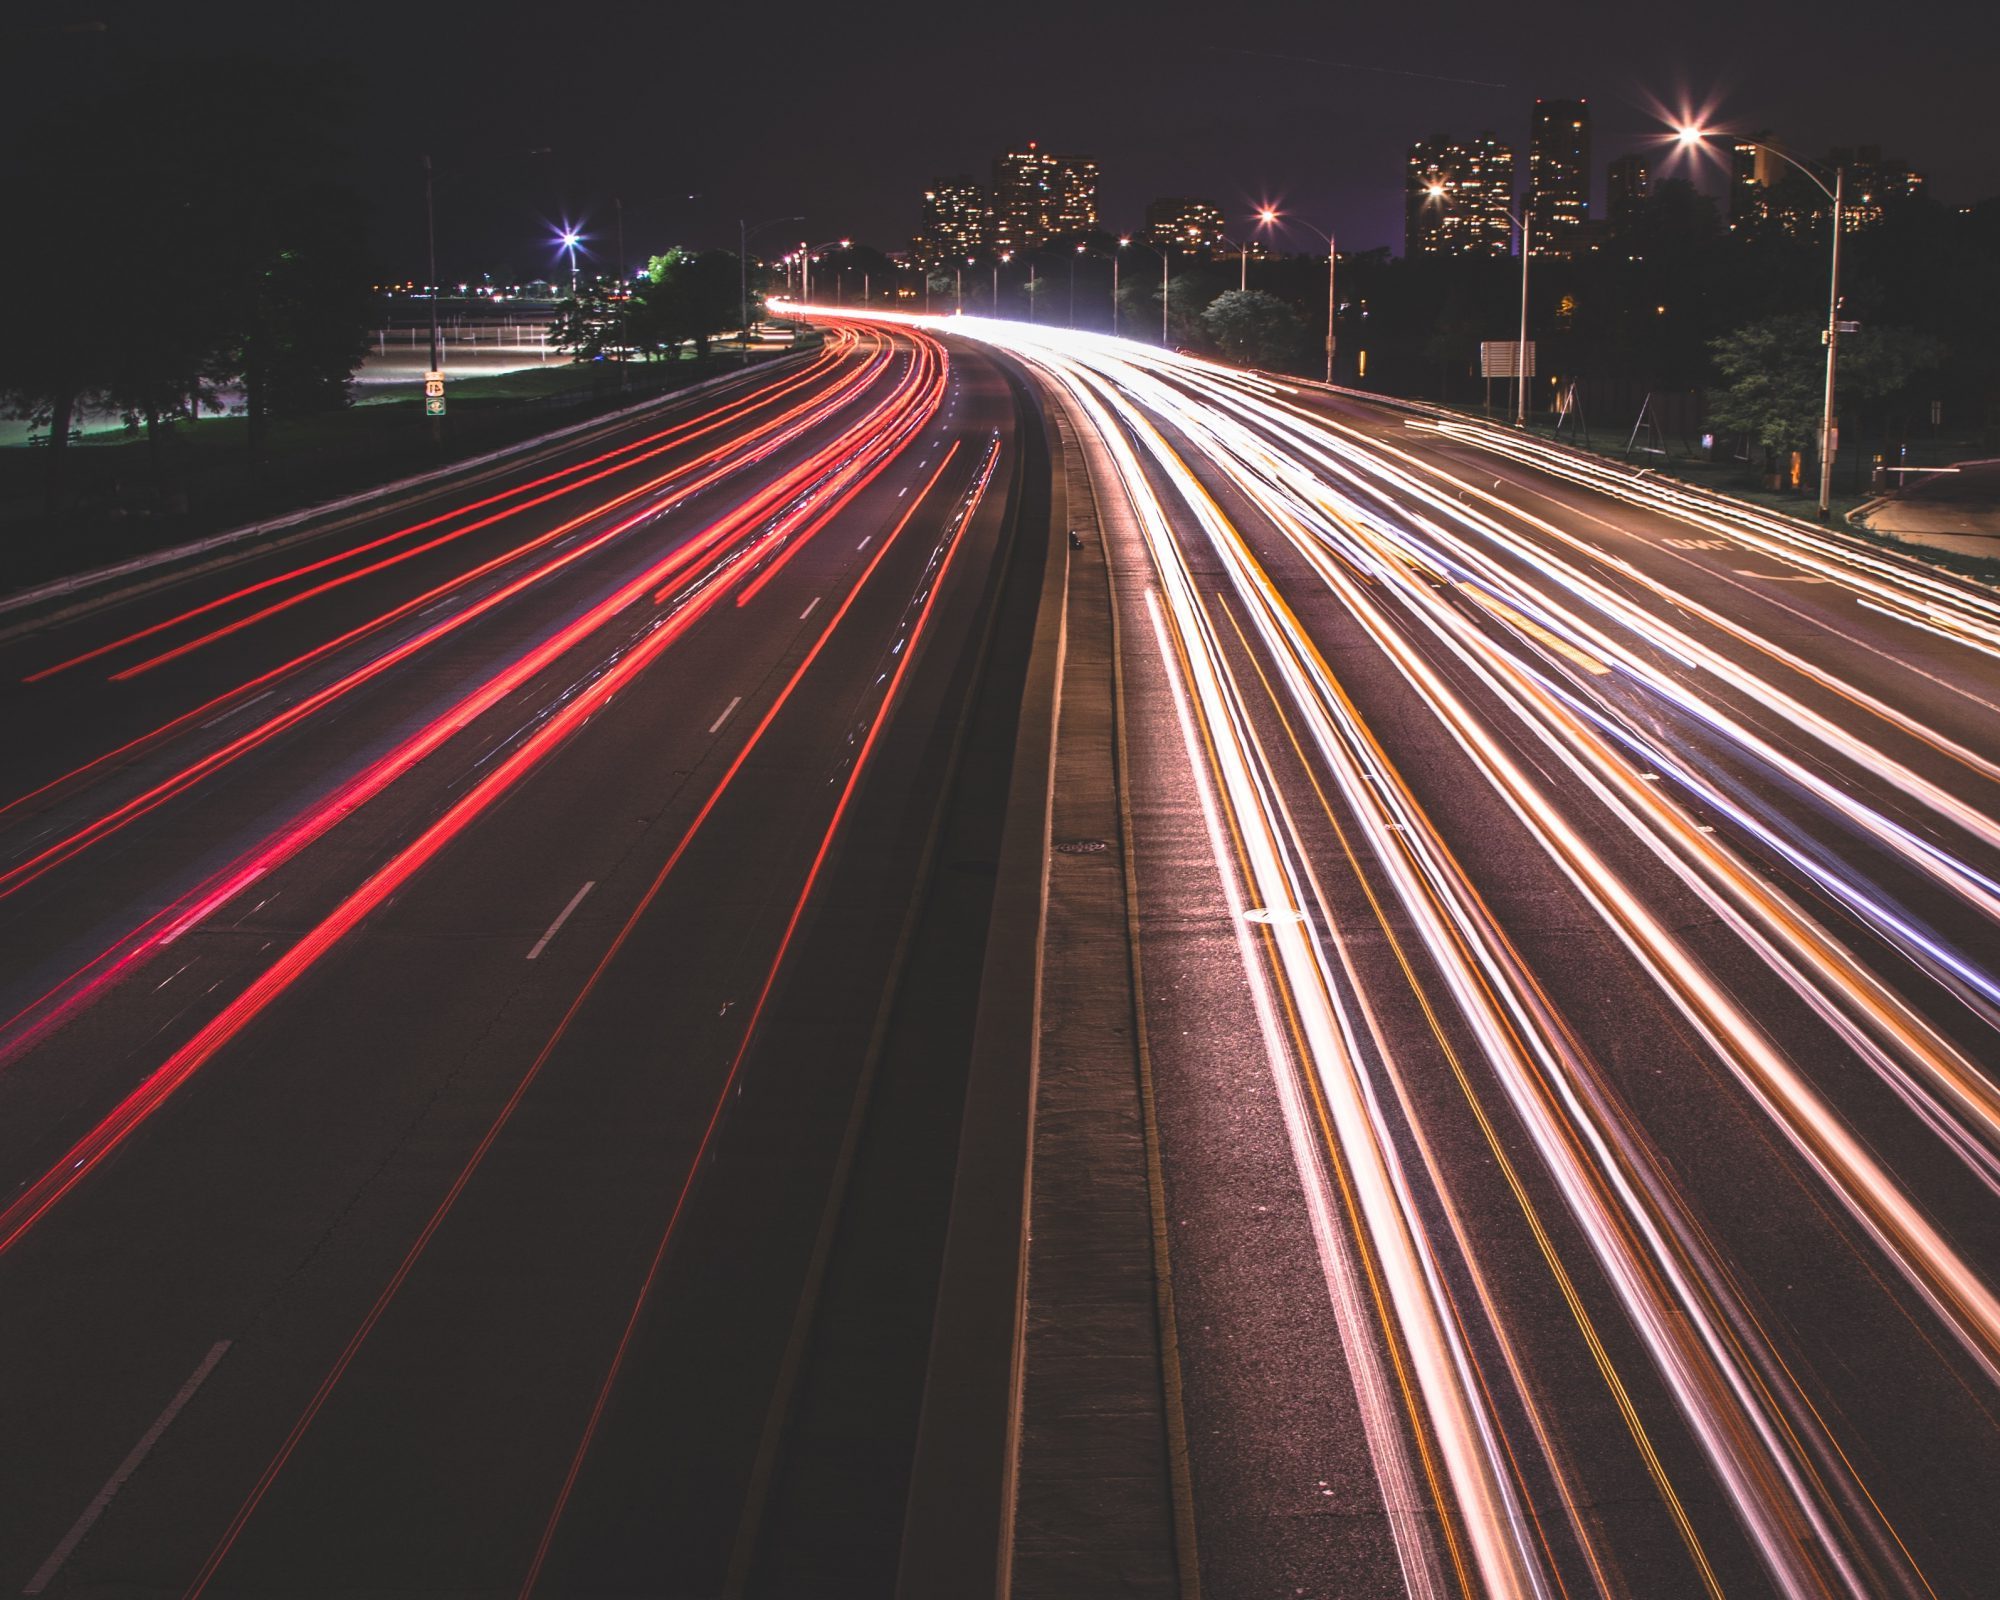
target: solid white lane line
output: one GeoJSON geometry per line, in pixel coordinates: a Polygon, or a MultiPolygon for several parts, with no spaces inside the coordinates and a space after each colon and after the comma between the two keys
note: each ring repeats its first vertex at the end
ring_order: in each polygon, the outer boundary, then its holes
{"type": "Polygon", "coordinates": [[[808,604],[806,608],[801,612],[799,620],[803,621],[808,617],[820,602],[820,596],[815,596],[808,604]]]}
{"type": "Polygon", "coordinates": [[[583,884],[528,953],[526,959],[531,961],[537,959],[575,911],[582,900],[594,886],[594,879],[583,884]]]}
{"type": "Polygon", "coordinates": [[[727,721],[742,701],[740,695],[731,700],[722,713],[710,727],[708,731],[710,735],[716,734],[727,721]]]}
{"type": "Polygon", "coordinates": [[[41,1594],[126,1482],[131,1478],[154,1446],[227,1351],[232,1341],[222,1340],[214,1344],[185,1383],[123,1461],[21,1592],[26,1595],[41,1594]]]}

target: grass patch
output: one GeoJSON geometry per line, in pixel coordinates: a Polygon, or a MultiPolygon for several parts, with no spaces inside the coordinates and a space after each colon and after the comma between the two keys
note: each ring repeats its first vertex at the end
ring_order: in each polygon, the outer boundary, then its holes
{"type": "MultiPolygon", "coordinates": [[[[447,383],[448,414],[434,431],[424,416],[418,388],[341,411],[270,422],[261,460],[250,459],[246,418],[220,417],[164,429],[155,449],[141,434],[99,433],[70,444],[62,500],[49,505],[46,449],[29,447],[0,450],[0,593],[290,512],[487,452],[737,369],[740,356],[713,354],[705,362],[694,358],[629,364],[561,362],[447,383]]],[[[753,361],[785,352],[753,352],[753,361]]]]}

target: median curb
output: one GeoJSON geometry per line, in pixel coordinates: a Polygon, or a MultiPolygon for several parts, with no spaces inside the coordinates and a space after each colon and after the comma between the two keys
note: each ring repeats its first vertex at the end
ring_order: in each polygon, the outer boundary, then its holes
{"type": "Polygon", "coordinates": [[[340,515],[351,511],[374,516],[423,501],[459,479],[596,430],[615,427],[643,413],[799,360],[797,355],[787,355],[715,376],[602,415],[533,436],[496,450],[285,514],[55,580],[0,597],[0,615],[80,593],[117,580],[184,562],[197,563],[0,629],[2,641],[234,563],[339,531],[361,517],[340,515]],[[260,541],[259,536],[297,528],[287,537],[260,541]],[[322,518],[334,518],[323,526],[299,527],[322,518]],[[198,557],[220,551],[216,559],[199,562],[198,557]]]}
{"type": "Polygon", "coordinates": [[[1032,1111],[1026,1311],[1010,1588],[1011,1600],[1060,1600],[1089,1593],[1197,1600],[1200,1590],[1165,1197],[1143,1004],[1116,585],[1078,419],[1047,383],[1042,405],[1061,441],[1053,465],[1066,497],[1072,546],[1066,617],[1067,652],[1059,707],[1036,1096],[1032,1111]]]}

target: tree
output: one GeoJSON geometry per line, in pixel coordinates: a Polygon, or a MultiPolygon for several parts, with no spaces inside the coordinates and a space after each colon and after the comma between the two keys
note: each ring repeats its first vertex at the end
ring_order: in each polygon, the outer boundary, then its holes
{"type": "Polygon", "coordinates": [[[642,284],[637,288],[630,318],[635,345],[650,351],[669,350],[692,340],[705,358],[711,337],[737,327],[741,319],[741,282],[736,255],[726,251],[696,252],[677,246],[650,259],[642,284]]]}
{"type": "Polygon", "coordinates": [[[1296,312],[1279,298],[1259,291],[1229,290],[1216,297],[1201,314],[1202,325],[1218,353],[1226,359],[1251,367],[1284,370],[1300,357],[1305,341],[1304,324],[1296,312]]]}
{"type": "MultiPolygon", "coordinates": [[[[1711,350],[1726,387],[1711,396],[1709,417],[1722,431],[1744,436],[1764,449],[1767,468],[1782,453],[1813,448],[1823,415],[1825,366],[1822,323],[1813,313],[1799,312],[1742,327],[1712,342],[1711,350]]],[[[1931,336],[1894,327],[1865,330],[1842,338],[1837,388],[1843,406],[1859,407],[1892,398],[1918,375],[1940,364],[1943,348],[1931,336]]]]}
{"type": "Polygon", "coordinates": [[[74,409],[85,398],[105,398],[146,422],[156,464],[160,429],[197,410],[221,381],[242,383],[254,453],[268,417],[343,405],[367,338],[369,273],[358,251],[363,219],[360,201],[337,178],[343,85],[324,73],[240,57],[141,67],[105,92],[84,94],[10,153],[9,191],[61,250],[21,250],[0,255],[0,295],[10,305],[33,308],[0,344],[0,394],[11,411],[45,420],[49,430],[52,484],[58,480],[74,409]],[[191,118],[226,104],[229,124],[205,139],[185,136],[191,118]],[[143,242],[146,294],[132,293],[134,242],[143,242]]]}

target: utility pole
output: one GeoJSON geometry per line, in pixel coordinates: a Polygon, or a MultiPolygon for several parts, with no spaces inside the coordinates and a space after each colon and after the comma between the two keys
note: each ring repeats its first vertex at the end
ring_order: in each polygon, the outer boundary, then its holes
{"type": "Polygon", "coordinates": [[[431,370],[440,370],[441,345],[437,304],[437,271],[435,251],[435,236],[432,158],[427,154],[423,157],[427,226],[428,268],[430,295],[430,328],[429,361],[431,370]]]}
{"type": "Polygon", "coordinates": [[[1532,208],[1524,210],[1520,218],[1522,263],[1519,326],[1517,348],[1517,390],[1516,427],[1526,429],[1526,405],[1525,400],[1527,376],[1526,356],[1528,309],[1528,276],[1531,241],[1532,208]]]}
{"type": "MultiPolygon", "coordinates": [[[[1823,412],[1820,434],[1820,483],[1818,513],[1820,521],[1829,521],[1833,464],[1836,445],[1835,408],[1837,352],[1841,330],[1839,317],[1840,297],[1839,277],[1844,214],[1844,167],[1837,167],[1831,189],[1816,171],[1791,153],[1762,139],[1740,139],[1790,164],[1827,197],[1832,206],[1832,230],[1828,320],[1825,334],[1826,360],[1823,412]]],[[[1697,147],[1711,131],[1698,126],[1684,126],[1677,130],[1678,142],[1685,148],[1697,147]]]]}
{"type": "Polygon", "coordinates": [[[1333,382],[1335,358],[1335,313],[1336,309],[1335,286],[1335,274],[1337,262],[1337,245],[1333,235],[1330,231],[1327,237],[1329,251],[1328,306],[1326,343],[1325,380],[1330,386],[1333,382]]]}
{"type": "Polygon", "coordinates": [[[1835,387],[1837,348],[1841,330],[1839,318],[1839,280],[1844,201],[1844,167],[1837,168],[1832,195],[1832,259],[1823,414],[1821,434],[1819,502],[1818,513],[1821,522],[1829,521],[1832,478],[1837,436],[1835,414],[1835,387]]]}
{"type": "Polygon", "coordinates": [[[426,410],[433,446],[442,444],[443,394],[436,258],[432,159],[427,153],[423,159],[425,186],[429,293],[429,365],[425,381],[426,410]]]}

